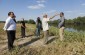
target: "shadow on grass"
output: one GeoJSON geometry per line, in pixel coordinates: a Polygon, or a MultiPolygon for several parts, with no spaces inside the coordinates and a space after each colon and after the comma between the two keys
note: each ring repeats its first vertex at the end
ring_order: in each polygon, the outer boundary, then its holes
{"type": "Polygon", "coordinates": [[[30,37],[34,35],[28,35],[24,37],[30,37]]]}
{"type": "Polygon", "coordinates": [[[48,44],[52,43],[56,38],[54,37],[50,39],[47,43],[48,44]]]}
{"type": "MultiPolygon", "coordinates": [[[[25,38],[28,37],[26,38],[31,37],[34,35],[27,35],[23,38],[25,38]]],[[[18,38],[14,38],[17,40],[21,38],[22,38],[20,34],[20,37],[18,38]]]]}
{"type": "Polygon", "coordinates": [[[19,45],[20,48],[24,46],[26,46],[40,39],[41,38],[35,38],[30,41],[23,44],[19,45]]]}

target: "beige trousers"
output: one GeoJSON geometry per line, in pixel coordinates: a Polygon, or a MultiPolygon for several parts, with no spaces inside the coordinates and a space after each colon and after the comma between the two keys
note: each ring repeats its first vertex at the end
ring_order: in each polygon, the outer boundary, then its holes
{"type": "Polygon", "coordinates": [[[64,37],[64,31],[65,27],[61,27],[59,30],[60,41],[63,41],[64,37]]]}
{"type": "Polygon", "coordinates": [[[44,32],[44,44],[46,44],[47,43],[49,34],[49,30],[45,31],[44,32]]]}

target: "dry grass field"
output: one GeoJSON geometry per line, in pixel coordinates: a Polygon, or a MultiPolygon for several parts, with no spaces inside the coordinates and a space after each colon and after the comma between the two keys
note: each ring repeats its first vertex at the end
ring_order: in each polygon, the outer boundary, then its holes
{"type": "MultiPolygon", "coordinates": [[[[79,33],[73,32],[65,31],[65,37],[63,42],[62,43],[59,39],[58,30],[58,28],[52,27],[50,27],[50,31],[49,34],[50,34],[49,38],[50,38],[47,45],[43,45],[43,38],[35,39],[35,32],[36,26],[32,24],[26,24],[27,28],[26,26],[26,36],[28,37],[24,38],[21,38],[20,33],[20,24],[17,24],[16,38],[15,43],[14,42],[15,48],[14,47],[13,51],[9,52],[7,49],[7,38],[6,33],[3,29],[4,23],[0,23],[0,55],[85,55],[85,32],[81,32],[83,33],[79,32],[79,33]]],[[[42,33],[41,32],[41,37],[43,37],[42,33]]]]}

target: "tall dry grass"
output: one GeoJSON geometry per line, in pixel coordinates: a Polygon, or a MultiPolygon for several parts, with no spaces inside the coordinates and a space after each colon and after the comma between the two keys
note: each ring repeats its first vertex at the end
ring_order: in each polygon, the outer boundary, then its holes
{"type": "MultiPolygon", "coordinates": [[[[85,32],[80,33],[82,32],[80,32],[76,33],[78,32],[73,32],[65,31],[64,36],[65,34],[64,39],[64,40],[62,43],[59,39],[58,30],[58,28],[52,27],[50,27],[50,31],[49,34],[53,36],[53,35],[57,37],[56,38],[53,42],[46,45],[47,46],[33,47],[23,46],[22,48],[18,47],[15,48],[12,52],[4,51],[0,52],[3,54],[1,55],[85,55],[85,32]]],[[[36,28],[35,25],[31,24],[26,24],[27,27],[26,30],[27,35],[34,35],[35,29],[36,28]]],[[[2,30],[2,32],[0,32],[0,37],[3,38],[1,35],[7,36],[6,35],[6,34],[2,29],[2,28],[4,24],[0,24],[1,25],[0,30],[2,30]]],[[[20,24],[17,24],[17,35],[16,33],[17,37],[18,39],[19,37],[17,36],[20,36],[20,24]]]]}

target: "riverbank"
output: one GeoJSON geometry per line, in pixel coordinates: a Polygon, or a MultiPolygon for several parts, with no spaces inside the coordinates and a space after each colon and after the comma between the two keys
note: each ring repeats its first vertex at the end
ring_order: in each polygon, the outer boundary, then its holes
{"type": "MultiPolygon", "coordinates": [[[[63,42],[62,43],[59,39],[58,30],[58,28],[51,26],[50,28],[49,35],[50,33],[49,39],[50,37],[54,37],[55,38],[51,38],[51,39],[47,45],[43,45],[42,42],[43,42],[43,38],[37,39],[38,40],[33,39],[35,38],[35,32],[34,34],[36,27],[36,26],[32,24],[26,24],[27,27],[26,32],[27,37],[25,38],[21,38],[20,33],[20,24],[17,24],[17,35],[16,33],[17,39],[15,40],[16,42],[14,45],[16,46],[14,50],[12,52],[8,52],[7,49],[4,49],[4,50],[0,52],[1,54],[2,55],[84,55],[85,53],[85,34],[83,31],[82,33],[78,32],[73,32],[65,31],[64,35],[65,33],[65,37],[63,42]],[[18,41],[20,43],[22,43],[19,45],[17,45],[18,41]],[[24,44],[26,45],[21,45],[22,44],[24,44]],[[31,45],[33,46],[28,46],[31,45]],[[29,43],[30,42],[32,43],[29,43]],[[27,44],[28,43],[30,44],[27,44]],[[33,44],[34,43],[36,44],[33,44]]],[[[6,40],[6,33],[2,30],[2,26],[3,27],[4,24],[0,24],[1,25],[0,30],[1,31],[1,30],[3,31],[1,32],[0,32],[0,38],[3,38],[1,39],[0,39],[0,43],[3,43],[1,44],[0,45],[1,48],[3,46],[6,45],[7,41],[3,41],[6,40]]],[[[42,35],[41,35],[42,37],[44,36],[42,35]]]]}

